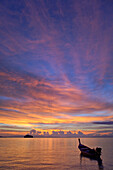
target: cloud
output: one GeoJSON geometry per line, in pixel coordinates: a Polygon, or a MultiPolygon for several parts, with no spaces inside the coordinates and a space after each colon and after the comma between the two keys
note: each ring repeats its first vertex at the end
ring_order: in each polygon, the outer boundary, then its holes
{"type": "Polygon", "coordinates": [[[80,131],[78,131],[78,136],[84,136],[84,133],[80,131]]]}
{"type": "Polygon", "coordinates": [[[69,135],[73,133],[70,131],[67,132],[68,136],[69,135]]]}
{"type": "Polygon", "coordinates": [[[55,136],[59,134],[58,133],[57,131],[52,131],[52,135],[54,136],[55,134],[55,136]]]}
{"type": "Polygon", "coordinates": [[[59,133],[58,131],[59,135],[64,135],[64,131],[59,131],[59,133]]]}
{"type": "Polygon", "coordinates": [[[45,136],[49,136],[49,132],[43,132],[44,137],[45,136]]]}
{"type": "Polygon", "coordinates": [[[30,132],[31,135],[35,135],[36,134],[36,130],[34,129],[33,128],[30,132]]]}
{"type": "Polygon", "coordinates": [[[93,122],[93,124],[102,124],[109,125],[113,125],[113,121],[102,121],[100,122],[93,122]]]}
{"type": "Polygon", "coordinates": [[[41,131],[37,131],[37,135],[40,135],[41,133],[41,131]]]}

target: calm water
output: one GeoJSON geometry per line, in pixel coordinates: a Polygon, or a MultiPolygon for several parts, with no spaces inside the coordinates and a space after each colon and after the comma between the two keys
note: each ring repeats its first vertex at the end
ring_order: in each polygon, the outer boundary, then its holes
{"type": "MultiPolygon", "coordinates": [[[[99,167],[98,162],[95,160],[90,160],[89,158],[81,157],[80,158],[80,153],[78,149],[78,140],[73,138],[35,138],[31,139],[21,138],[1,138],[0,141],[0,169],[56,169],[60,170],[65,169],[86,170],[95,170],[102,169],[102,167],[99,167]]],[[[103,170],[113,170],[113,138],[93,138],[87,138],[89,139],[84,138],[80,140],[83,141],[81,142],[91,147],[95,147],[98,146],[102,147],[102,157],[101,155],[103,166],[104,166],[103,170]]]]}

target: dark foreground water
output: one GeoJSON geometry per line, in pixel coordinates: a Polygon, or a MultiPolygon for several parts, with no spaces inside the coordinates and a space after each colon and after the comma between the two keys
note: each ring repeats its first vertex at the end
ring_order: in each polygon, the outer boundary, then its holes
{"type": "Polygon", "coordinates": [[[113,170],[113,138],[85,138],[81,139],[82,143],[87,145],[93,148],[94,147],[98,146],[102,147],[102,165],[100,166],[98,165],[98,161],[94,160],[90,160],[89,158],[81,157],[78,148],[78,140],[73,138],[33,138],[29,139],[25,138],[1,138],[0,141],[0,169],[48,169],[48,170],[52,169],[56,169],[60,170],[64,169],[87,170],[96,170],[100,169],[109,170],[113,170]]]}

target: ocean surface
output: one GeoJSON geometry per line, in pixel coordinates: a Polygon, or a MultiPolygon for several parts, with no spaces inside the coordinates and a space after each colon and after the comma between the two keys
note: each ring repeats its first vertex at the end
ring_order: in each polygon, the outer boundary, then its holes
{"type": "Polygon", "coordinates": [[[73,169],[74,170],[96,170],[100,169],[109,170],[113,170],[113,138],[81,138],[81,142],[84,144],[93,148],[97,146],[102,148],[102,154],[101,156],[102,162],[101,166],[97,160],[92,160],[88,158],[80,156],[80,152],[78,148],[78,139],[76,138],[0,138],[0,169],[6,170],[7,169],[18,169],[16,170],[23,169],[32,169],[41,169],[39,170],[45,169],[52,170],[56,169],[61,170],[65,169],[69,170],[73,169]]]}

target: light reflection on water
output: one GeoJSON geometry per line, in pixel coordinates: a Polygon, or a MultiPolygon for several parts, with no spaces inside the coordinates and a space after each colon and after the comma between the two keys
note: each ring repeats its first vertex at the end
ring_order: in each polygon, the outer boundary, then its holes
{"type": "MultiPolygon", "coordinates": [[[[80,158],[80,152],[78,149],[78,140],[73,138],[33,138],[29,139],[25,138],[1,138],[0,141],[0,168],[3,169],[60,169],[74,169],[79,170],[83,169],[90,170],[98,170],[99,168],[98,161],[89,159],[84,157],[80,158]]],[[[80,140],[82,141],[82,143],[89,146],[93,148],[97,146],[102,147],[102,157],[101,157],[103,161],[104,170],[112,170],[113,168],[113,160],[112,156],[113,144],[113,138],[109,139],[91,138],[84,138],[80,140]]]]}

